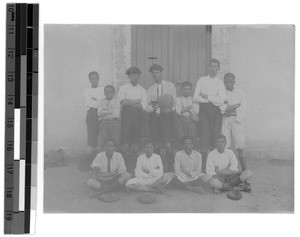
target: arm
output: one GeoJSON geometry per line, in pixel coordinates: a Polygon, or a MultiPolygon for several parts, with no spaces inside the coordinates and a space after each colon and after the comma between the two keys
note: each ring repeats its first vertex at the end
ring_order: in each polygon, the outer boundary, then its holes
{"type": "Polygon", "coordinates": [[[175,83],[171,83],[171,94],[174,100],[174,105],[172,109],[174,110],[172,111],[175,111],[176,105],[177,94],[175,85],[173,84],[175,83]]]}
{"type": "Polygon", "coordinates": [[[182,104],[179,96],[178,98],[177,96],[176,101],[176,105],[175,109],[177,113],[177,114],[181,115],[182,111],[182,104]]]}
{"type": "Polygon", "coordinates": [[[183,176],[190,175],[186,173],[186,170],[185,172],[181,169],[180,158],[180,153],[177,152],[175,155],[174,170],[175,174],[179,176],[183,176]]]}
{"type": "Polygon", "coordinates": [[[161,177],[163,174],[163,167],[162,163],[161,158],[160,156],[157,156],[155,168],[154,169],[151,173],[152,176],[155,177],[161,177]]]}
{"type": "Polygon", "coordinates": [[[195,171],[191,173],[192,175],[192,177],[197,177],[205,174],[202,173],[202,157],[200,153],[198,154],[196,155],[198,155],[197,164],[196,171],[195,171]]]}
{"type": "Polygon", "coordinates": [[[110,173],[106,172],[101,172],[100,170],[98,177],[101,178],[112,178],[118,174],[118,170],[116,170],[110,173]]]}
{"type": "Polygon", "coordinates": [[[138,177],[142,177],[146,178],[150,177],[150,175],[144,172],[142,168],[142,163],[141,165],[140,156],[137,160],[137,162],[135,170],[135,176],[138,177]]]}
{"type": "Polygon", "coordinates": [[[221,106],[224,102],[226,98],[226,90],[223,82],[221,80],[220,83],[218,85],[217,91],[217,95],[215,96],[209,96],[208,95],[207,100],[217,106],[221,106]]]}
{"type": "Polygon", "coordinates": [[[147,104],[146,111],[150,113],[156,111],[158,107],[158,105],[157,104],[153,104],[152,101],[151,96],[152,90],[152,86],[148,89],[147,94],[147,104]]]}
{"type": "Polygon", "coordinates": [[[119,118],[120,116],[120,100],[118,99],[116,99],[115,102],[112,115],[113,118],[119,118]]]}
{"type": "Polygon", "coordinates": [[[241,103],[236,103],[238,104],[229,105],[226,107],[225,112],[226,113],[235,112],[235,110],[241,106],[241,103]]]}
{"type": "Polygon", "coordinates": [[[121,105],[131,105],[140,103],[141,101],[140,99],[136,100],[133,100],[127,99],[127,94],[124,88],[124,86],[122,86],[119,91],[118,96],[120,100],[121,105]]]}
{"type": "Polygon", "coordinates": [[[140,103],[142,107],[143,110],[147,110],[146,109],[148,103],[148,100],[147,91],[142,87],[141,86],[142,94],[142,95],[140,103]]]}
{"type": "Polygon", "coordinates": [[[89,95],[87,90],[85,90],[84,93],[85,102],[85,106],[89,108],[94,107],[95,107],[95,104],[97,100],[97,98],[95,98],[91,99],[93,98],[89,96],[91,95],[89,95]]]}
{"type": "Polygon", "coordinates": [[[121,105],[127,105],[131,106],[134,105],[142,103],[141,102],[141,100],[139,99],[132,100],[128,99],[125,99],[121,100],[121,105]]]}
{"type": "Polygon", "coordinates": [[[202,102],[202,98],[203,99],[200,95],[201,89],[201,77],[196,84],[194,95],[193,100],[198,103],[202,102]]]}
{"type": "Polygon", "coordinates": [[[246,111],[247,104],[246,103],[246,99],[244,93],[240,92],[240,102],[241,106],[240,107],[236,109],[237,116],[236,117],[236,121],[241,122],[245,119],[244,118],[246,111]]]}
{"type": "Polygon", "coordinates": [[[124,160],[122,156],[122,154],[120,154],[118,160],[119,160],[118,169],[118,174],[122,174],[126,172],[126,168],[124,160]]]}
{"type": "Polygon", "coordinates": [[[209,153],[207,158],[206,169],[206,173],[211,176],[215,175],[216,174],[215,169],[214,159],[212,153],[209,153]]]}
{"type": "Polygon", "coordinates": [[[191,113],[195,115],[198,115],[199,113],[199,104],[195,103],[194,102],[191,109],[191,113]]]}

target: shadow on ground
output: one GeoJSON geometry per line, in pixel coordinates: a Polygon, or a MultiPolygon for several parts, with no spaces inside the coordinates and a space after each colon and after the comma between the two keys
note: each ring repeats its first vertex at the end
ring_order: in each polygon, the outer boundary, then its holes
{"type": "Polygon", "coordinates": [[[44,171],[44,212],[49,213],[226,213],[230,212],[235,213],[275,213],[273,212],[288,213],[293,212],[294,208],[294,183],[293,179],[294,175],[293,163],[289,161],[280,162],[264,160],[248,160],[248,167],[253,173],[251,193],[243,193],[243,198],[238,201],[231,200],[226,197],[226,193],[216,194],[210,193],[202,195],[197,194],[174,189],[166,189],[163,194],[155,194],[157,201],[149,205],[140,204],[136,199],[138,193],[132,192],[117,192],[121,199],[114,203],[105,203],[96,199],[92,199],[88,198],[89,190],[85,183],[91,176],[91,171],[87,172],[81,172],[77,167],[77,163],[70,163],[65,167],[57,167],[49,168],[44,171]]]}

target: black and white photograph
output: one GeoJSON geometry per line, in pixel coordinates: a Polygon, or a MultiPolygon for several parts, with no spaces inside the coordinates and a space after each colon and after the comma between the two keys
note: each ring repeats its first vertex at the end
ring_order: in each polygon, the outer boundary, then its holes
{"type": "Polygon", "coordinates": [[[156,25],[60,24],[44,24],[44,213],[294,213],[294,102],[295,80],[295,27],[291,25],[156,25]]]}

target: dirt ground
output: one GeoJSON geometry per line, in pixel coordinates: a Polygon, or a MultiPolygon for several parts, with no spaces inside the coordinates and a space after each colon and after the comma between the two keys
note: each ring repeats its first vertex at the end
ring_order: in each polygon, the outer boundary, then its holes
{"type": "Polygon", "coordinates": [[[88,198],[89,190],[85,183],[91,176],[92,171],[83,172],[78,169],[76,162],[70,163],[64,167],[57,167],[47,168],[44,172],[44,212],[49,213],[229,213],[272,213],[276,212],[283,213],[289,213],[294,211],[294,183],[293,178],[294,174],[293,161],[271,160],[252,160],[248,160],[248,167],[253,173],[253,177],[251,180],[252,193],[248,193],[242,192],[243,198],[238,201],[234,201],[227,198],[225,193],[217,194],[209,193],[201,195],[194,193],[168,188],[164,190],[163,194],[154,194],[158,200],[154,203],[149,205],[141,204],[136,200],[138,193],[134,192],[116,192],[121,199],[113,203],[106,203],[96,199],[92,199],[88,198]]]}

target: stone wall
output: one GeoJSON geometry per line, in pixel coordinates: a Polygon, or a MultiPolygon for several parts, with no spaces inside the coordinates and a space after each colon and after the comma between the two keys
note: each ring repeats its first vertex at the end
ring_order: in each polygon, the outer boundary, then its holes
{"type": "Polygon", "coordinates": [[[113,55],[112,60],[113,58],[112,65],[112,84],[118,89],[127,82],[126,69],[131,66],[131,26],[127,25],[115,25],[114,27],[113,25],[112,36],[112,53],[113,55]]]}

